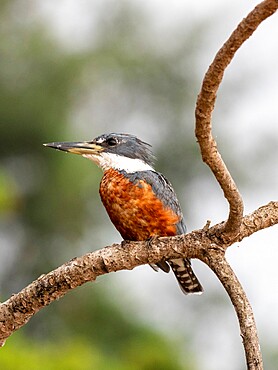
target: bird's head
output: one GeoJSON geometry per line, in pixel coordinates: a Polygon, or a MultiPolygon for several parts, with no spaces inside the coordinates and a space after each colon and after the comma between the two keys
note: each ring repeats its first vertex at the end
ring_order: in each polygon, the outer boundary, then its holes
{"type": "Polygon", "coordinates": [[[142,141],[135,136],[128,134],[111,133],[101,135],[90,141],[78,142],[56,142],[45,144],[43,145],[59,150],[81,155],[86,158],[90,159],[105,171],[111,168],[118,170],[123,170],[129,173],[140,171],[153,170],[152,164],[154,159],[150,145],[142,141]]]}

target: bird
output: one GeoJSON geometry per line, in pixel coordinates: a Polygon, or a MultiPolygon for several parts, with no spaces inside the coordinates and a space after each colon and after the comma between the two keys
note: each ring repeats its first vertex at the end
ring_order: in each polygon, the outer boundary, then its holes
{"type": "MultiPolygon", "coordinates": [[[[146,241],[156,237],[182,235],[186,233],[186,227],[180,204],[172,185],[163,174],[156,171],[153,166],[155,158],[150,145],[132,134],[116,133],[105,133],[92,140],[75,142],[55,142],[43,144],[47,147],[80,155],[90,160],[103,170],[103,176],[100,183],[99,192],[102,202],[113,224],[125,241],[146,241]]],[[[150,266],[156,271],[161,270],[167,273],[172,269],[181,289],[184,294],[201,294],[203,290],[202,286],[192,269],[190,259],[186,258],[176,258],[165,261],[163,260],[150,266]]]]}

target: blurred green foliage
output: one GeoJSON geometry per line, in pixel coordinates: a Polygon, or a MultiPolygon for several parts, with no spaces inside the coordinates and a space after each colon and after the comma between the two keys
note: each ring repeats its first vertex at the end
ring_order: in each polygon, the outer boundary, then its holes
{"type": "MultiPolygon", "coordinates": [[[[27,368],[31,370],[59,370],[63,369],[68,370],[92,370],[96,369],[101,370],[173,370],[186,369],[187,367],[181,366],[176,357],[173,357],[174,349],[170,347],[161,337],[147,331],[142,330],[141,335],[134,337],[126,345],[122,352],[117,356],[112,353],[107,353],[98,347],[97,343],[91,343],[83,337],[73,336],[64,341],[48,342],[35,342],[20,335],[15,335],[1,351],[0,364],[1,368],[7,370],[24,370],[27,368]]],[[[192,366],[187,368],[192,370],[192,366]]]]}
{"type": "Polygon", "coordinates": [[[16,210],[19,205],[19,201],[17,185],[12,177],[7,173],[5,173],[5,170],[0,168],[0,214],[6,214],[7,218],[8,214],[16,210]]]}
{"type": "MultiPolygon", "coordinates": [[[[185,80],[192,82],[192,73],[184,77],[180,69],[175,67],[175,63],[188,63],[193,54],[187,47],[187,60],[181,54],[182,44],[173,55],[164,54],[161,50],[144,45],[141,33],[145,26],[144,17],[125,5],[109,15],[103,13],[99,18],[98,42],[84,51],[70,52],[50,35],[46,25],[32,13],[32,7],[24,7],[20,1],[1,1],[0,9],[0,180],[1,300],[8,298],[12,292],[18,291],[35,278],[80,253],[77,248],[90,230],[91,249],[105,243],[103,232],[104,214],[98,196],[99,170],[92,166],[77,158],[45,149],[41,144],[54,140],[72,140],[78,129],[69,124],[69,116],[93,93],[96,97],[91,101],[103,101],[106,120],[110,122],[109,130],[113,131],[135,111],[141,110],[158,122],[156,129],[160,134],[162,143],[170,135],[171,139],[167,141],[169,151],[174,155],[180,133],[177,116],[182,119],[187,103],[185,80]],[[111,99],[108,93],[112,91],[112,96],[121,96],[121,100],[111,99]],[[177,125],[175,132],[171,125],[177,125]]],[[[183,359],[188,357],[188,361],[181,361],[180,348],[156,330],[144,327],[131,308],[128,314],[120,309],[115,297],[110,298],[103,284],[84,287],[56,302],[35,316],[25,328],[8,340],[6,346],[1,350],[0,367],[4,369],[147,369],[193,369],[191,354],[183,353],[183,359]]],[[[103,131],[102,124],[96,119],[86,123],[94,137],[103,131]]],[[[186,161],[177,161],[177,166],[183,166],[186,161]]],[[[163,167],[163,152],[162,148],[160,166],[163,167]]],[[[190,147],[187,157],[189,162],[192,151],[190,147]]],[[[127,131],[124,122],[122,131],[127,131]]]]}

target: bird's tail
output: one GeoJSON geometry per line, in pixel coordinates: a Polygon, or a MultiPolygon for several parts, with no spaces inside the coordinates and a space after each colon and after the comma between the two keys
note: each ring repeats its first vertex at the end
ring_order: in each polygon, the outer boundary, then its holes
{"type": "Polygon", "coordinates": [[[200,294],[204,291],[203,290],[202,286],[198,280],[192,269],[190,260],[186,258],[187,259],[174,259],[167,261],[170,265],[175,275],[181,289],[184,294],[200,294]]]}

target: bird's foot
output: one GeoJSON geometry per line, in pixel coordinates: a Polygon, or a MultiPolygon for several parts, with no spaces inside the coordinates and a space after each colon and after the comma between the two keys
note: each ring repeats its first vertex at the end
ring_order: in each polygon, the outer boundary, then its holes
{"type": "Polygon", "coordinates": [[[126,240],[122,240],[121,244],[121,248],[122,246],[123,248],[132,241],[126,240]]]}
{"type": "Polygon", "coordinates": [[[152,248],[152,243],[156,241],[159,237],[160,236],[155,235],[150,237],[145,241],[147,242],[147,246],[150,248],[152,248]]]}

